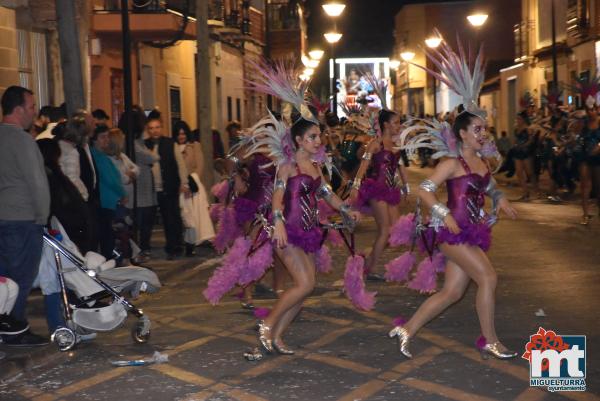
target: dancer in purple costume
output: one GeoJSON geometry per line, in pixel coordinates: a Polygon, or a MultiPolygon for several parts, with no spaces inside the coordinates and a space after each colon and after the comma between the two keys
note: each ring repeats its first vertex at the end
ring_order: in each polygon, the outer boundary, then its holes
{"type": "Polygon", "coordinates": [[[276,254],[283,262],[294,282],[292,287],[283,292],[266,319],[259,324],[259,340],[264,350],[270,353],[274,350],[282,354],[294,353],[283,344],[282,335],[301,308],[304,301],[313,290],[315,283],[315,263],[314,254],[321,248],[323,234],[318,224],[317,203],[317,193],[326,199],[334,209],[345,211],[357,221],[361,215],[357,212],[351,210],[334,194],[324,181],[320,168],[312,162],[311,157],[318,152],[321,144],[319,126],[314,122],[301,118],[290,129],[296,150],[293,157],[293,163],[282,165],[279,169],[272,202],[272,211],[274,227],[273,238],[276,245],[276,254]]]}
{"type": "Polygon", "coordinates": [[[420,140],[419,136],[409,140],[403,148],[414,151],[421,147],[427,147],[436,150],[434,157],[447,156],[437,166],[433,174],[419,186],[419,198],[430,211],[431,217],[429,228],[436,230],[436,244],[446,258],[444,287],[425,301],[407,323],[395,321],[395,326],[389,333],[389,337],[397,337],[401,353],[408,358],[412,357],[409,348],[410,342],[420,328],[462,297],[471,279],[477,284],[476,307],[482,334],[476,343],[483,358],[491,356],[500,359],[516,358],[517,353],[509,350],[500,343],[494,326],[495,294],[497,275],[485,252],[490,244],[490,231],[486,226],[492,222],[483,212],[484,194],[489,195],[497,208],[512,218],[516,218],[516,213],[504,195],[496,187],[486,162],[481,156],[487,154],[490,141],[486,137],[485,111],[479,108],[477,101],[483,80],[483,64],[480,52],[472,69],[461,47],[457,55],[447,44],[443,43],[439,51],[434,51],[434,56],[427,54],[442,73],[437,73],[427,70],[463,98],[463,110],[456,118],[451,131],[445,129],[433,136],[427,133],[429,141],[420,140]],[[448,203],[444,206],[435,196],[436,189],[445,182],[448,187],[448,203]]]}
{"type": "Polygon", "coordinates": [[[406,174],[404,166],[401,162],[400,152],[394,152],[395,145],[392,137],[400,131],[400,117],[394,112],[384,109],[379,112],[378,123],[381,128],[382,134],[371,141],[367,147],[360,166],[353,183],[353,188],[350,196],[351,204],[370,207],[377,226],[377,234],[370,254],[366,257],[365,264],[368,280],[384,281],[383,276],[374,271],[376,264],[387,245],[391,226],[400,218],[400,211],[399,206],[402,192],[406,193],[408,188],[406,174]],[[405,184],[400,186],[400,179],[405,184]]]}

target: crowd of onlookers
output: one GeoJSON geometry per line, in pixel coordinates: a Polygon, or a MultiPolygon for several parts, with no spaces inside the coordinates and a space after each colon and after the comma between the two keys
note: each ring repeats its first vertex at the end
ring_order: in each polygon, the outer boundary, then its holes
{"type": "MultiPolygon", "coordinates": [[[[134,138],[132,151],[126,153],[127,143],[124,131],[125,115],[113,126],[106,111],[67,110],[66,106],[44,106],[38,112],[34,94],[25,88],[15,86],[7,88],[2,97],[2,121],[0,125],[0,334],[5,345],[31,346],[47,343],[47,336],[34,335],[29,329],[26,314],[27,297],[37,276],[42,250],[44,228],[49,227],[50,217],[56,218],[64,232],[84,256],[89,251],[97,252],[108,259],[115,258],[119,266],[143,263],[153,257],[151,243],[156,217],[159,216],[164,229],[166,258],[170,260],[184,254],[191,257],[199,246],[209,246],[214,233],[208,210],[209,199],[202,184],[204,161],[198,132],[193,132],[185,121],[178,121],[172,128],[172,136],[167,136],[163,120],[158,109],[147,113],[137,106],[133,107],[130,130],[134,138]]],[[[224,157],[224,150],[219,133],[215,131],[212,136],[215,159],[224,157]]],[[[45,308],[57,309],[62,306],[58,298],[45,308]]],[[[58,323],[48,320],[51,333],[58,323]]]]}

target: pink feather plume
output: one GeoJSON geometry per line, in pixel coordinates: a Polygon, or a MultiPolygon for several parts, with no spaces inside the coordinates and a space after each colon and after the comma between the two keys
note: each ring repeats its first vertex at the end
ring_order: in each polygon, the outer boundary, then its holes
{"type": "Polygon", "coordinates": [[[431,293],[435,292],[437,283],[436,280],[437,276],[436,275],[435,267],[432,261],[429,257],[427,257],[421,261],[417,267],[416,273],[412,280],[408,284],[408,288],[419,291],[421,293],[431,293]]]}
{"type": "Polygon", "coordinates": [[[265,308],[261,307],[259,308],[255,308],[254,313],[254,315],[257,319],[262,320],[268,317],[271,311],[269,308],[265,308]]]}
{"type": "Polygon", "coordinates": [[[224,257],[222,265],[216,269],[208,281],[207,287],[203,292],[204,297],[213,305],[217,304],[224,294],[228,292],[235,286],[239,279],[240,272],[244,267],[246,263],[247,255],[251,245],[250,241],[243,237],[239,237],[224,257]]]}
{"type": "Polygon", "coordinates": [[[364,275],[364,257],[356,255],[358,256],[350,256],[347,260],[344,276],[344,283],[346,295],[355,307],[361,310],[370,311],[374,306],[376,292],[369,292],[365,290],[364,275]]]}
{"type": "Polygon", "coordinates": [[[245,286],[260,279],[264,275],[266,271],[273,263],[273,248],[271,242],[266,242],[249,257],[246,264],[241,272],[238,283],[243,286],[245,286]]]}
{"type": "Polygon", "coordinates": [[[241,235],[241,229],[236,221],[235,214],[235,210],[233,206],[229,206],[222,209],[217,228],[217,232],[213,242],[215,249],[219,252],[223,252],[231,243],[237,237],[241,235]]]}
{"type": "Polygon", "coordinates": [[[411,241],[414,234],[415,224],[415,217],[414,213],[410,213],[401,217],[400,217],[390,230],[389,243],[391,246],[408,245],[411,241]]]}
{"type": "Polygon", "coordinates": [[[330,273],[332,268],[332,258],[329,251],[329,246],[323,245],[316,254],[315,257],[316,270],[320,273],[330,273]]]}
{"type": "Polygon", "coordinates": [[[398,257],[394,259],[385,265],[385,279],[388,281],[403,282],[408,280],[409,273],[414,266],[416,261],[416,257],[413,252],[407,251],[398,257]]]}

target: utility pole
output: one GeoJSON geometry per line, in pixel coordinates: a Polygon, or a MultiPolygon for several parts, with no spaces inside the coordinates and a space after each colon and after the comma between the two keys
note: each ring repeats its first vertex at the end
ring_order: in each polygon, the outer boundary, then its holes
{"type": "Polygon", "coordinates": [[[559,88],[558,77],[557,54],[556,43],[556,34],[555,11],[555,4],[554,0],[551,0],[551,15],[552,21],[551,25],[552,29],[552,54],[553,76],[553,88],[556,92],[559,88]]]}
{"type": "Polygon", "coordinates": [[[63,88],[68,114],[71,115],[78,109],[85,109],[86,106],[80,48],[75,3],[73,0],[56,0],[56,4],[57,26],[61,59],[61,66],[63,74],[63,88]]]}
{"type": "Polygon", "coordinates": [[[123,73],[124,101],[125,132],[126,138],[126,148],[128,157],[135,163],[135,157],[134,144],[135,139],[132,130],[132,79],[131,56],[131,34],[129,24],[129,17],[128,0],[121,0],[121,14],[122,36],[123,73]]]}
{"type": "Polygon", "coordinates": [[[210,70],[209,45],[208,12],[208,1],[204,0],[196,0],[196,12],[197,44],[196,83],[197,111],[198,119],[197,124],[202,144],[204,163],[203,175],[202,179],[204,186],[208,188],[212,187],[213,181],[213,146],[212,137],[211,88],[212,84],[210,70]]]}

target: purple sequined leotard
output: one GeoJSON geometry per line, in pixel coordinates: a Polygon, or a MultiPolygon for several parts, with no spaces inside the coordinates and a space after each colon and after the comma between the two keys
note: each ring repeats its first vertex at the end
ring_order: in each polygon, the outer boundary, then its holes
{"type": "Polygon", "coordinates": [[[399,189],[396,184],[396,173],[400,156],[399,152],[395,154],[388,150],[382,149],[373,155],[372,160],[372,165],[368,172],[367,177],[363,182],[359,191],[359,203],[364,206],[372,199],[379,201],[383,201],[391,205],[398,205],[401,198],[399,189]]]}
{"type": "Polygon", "coordinates": [[[266,213],[270,207],[273,189],[275,170],[274,166],[262,167],[272,162],[270,159],[262,154],[257,153],[247,167],[249,174],[247,183],[248,187],[247,192],[235,199],[234,204],[237,223],[241,225],[254,219],[256,213],[266,213]]]}
{"type": "Polygon", "coordinates": [[[308,253],[312,253],[316,252],[320,249],[323,235],[318,223],[318,204],[316,196],[317,190],[321,184],[321,177],[314,178],[298,171],[298,175],[289,178],[284,196],[284,209],[285,225],[289,244],[299,247],[308,253]]]}
{"type": "MultiPolygon", "coordinates": [[[[472,172],[465,160],[461,157],[457,158],[461,163],[466,173],[465,175],[453,178],[446,181],[448,196],[447,206],[462,231],[458,234],[453,234],[443,226],[436,234],[436,243],[460,244],[464,243],[475,246],[479,246],[482,250],[487,251],[491,244],[491,229],[488,223],[489,217],[483,210],[485,199],[485,191],[491,179],[491,175],[489,171],[483,176],[472,172]]],[[[428,235],[433,235],[432,231],[428,235]]]]}

